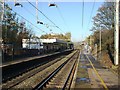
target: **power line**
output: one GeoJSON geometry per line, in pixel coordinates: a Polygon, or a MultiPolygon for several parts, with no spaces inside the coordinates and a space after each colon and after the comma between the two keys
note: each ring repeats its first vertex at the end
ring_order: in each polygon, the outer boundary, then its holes
{"type": "Polygon", "coordinates": [[[26,8],[23,6],[24,9],[34,17],[37,17],[35,15],[26,8]]]}
{"type": "Polygon", "coordinates": [[[92,16],[95,4],[95,0],[94,0],[93,7],[92,5],[92,10],[90,16],[90,18],[88,24],[88,29],[89,27],[89,26],[92,16]]]}
{"type": "MultiPolygon", "coordinates": [[[[36,9],[36,18],[38,22],[38,10],[36,9]]],[[[36,8],[39,8],[38,7],[38,0],[36,0],[36,8]]]]}
{"type": "MultiPolygon", "coordinates": [[[[13,10],[11,9],[15,14],[21,17],[32,25],[39,30],[40,30],[45,33],[46,33],[46,32],[36,26],[28,20],[13,10]]],[[[4,10],[6,10],[5,8],[4,10]]]]}
{"type": "Polygon", "coordinates": [[[47,19],[59,29],[63,32],[65,31],[61,30],[61,28],[59,27],[51,20],[41,11],[37,8],[28,0],[27,0],[30,5],[31,5],[35,8],[45,17],[47,18],[45,19],[47,19]]]}
{"type": "MultiPolygon", "coordinates": [[[[35,18],[36,16],[32,13],[26,8],[23,6],[23,8],[35,18]]],[[[51,26],[53,25],[44,24],[49,26],[52,27],[57,27],[55,26],[51,26]]],[[[38,17],[37,18],[38,20],[38,17]]]]}
{"type": "Polygon", "coordinates": [[[32,25],[43,32],[46,32],[36,26],[28,20],[16,12],[12,10],[13,12],[17,14],[17,15],[21,17],[32,25]]]}
{"type": "Polygon", "coordinates": [[[68,27],[64,18],[59,7],[57,5],[56,7],[64,23],[65,27],[67,27],[68,30],[68,27]]]}

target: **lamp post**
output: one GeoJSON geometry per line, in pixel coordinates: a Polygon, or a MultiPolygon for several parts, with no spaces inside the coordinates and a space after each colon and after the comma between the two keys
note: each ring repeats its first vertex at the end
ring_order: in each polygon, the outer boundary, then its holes
{"type": "Polygon", "coordinates": [[[37,24],[43,24],[43,22],[39,21],[38,14],[38,0],[36,0],[36,14],[37,24]]]}

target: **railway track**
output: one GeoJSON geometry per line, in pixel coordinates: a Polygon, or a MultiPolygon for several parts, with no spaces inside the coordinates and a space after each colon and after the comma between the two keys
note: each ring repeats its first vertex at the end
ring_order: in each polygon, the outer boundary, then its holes
{"type": "Polygon", "coordinates": [[[3,82],[1,86],[0,84],[0,87],[10,89],[10,88],[14,88],[14,87],[27,79],[31,78],[32,77],[36,74],[40,72],[44,72],[45,69],[53,65],[58,62],[59,62],[64,58],[65,58],[67,54],[70,55],[67,53],[61,56],[59,56],[59,58],[52,60],[49,58],[49,63],[48,61],[42,65],[42,63],[40,66],[33,69],[29,71],[22,74],[21,74],[13,79],[8,81],[4,83],[3,82]],[[50,60],[51,60],[51,61],[50,62],[50,60]]]}
{"type": "Polygon", "coordinates": [[[55,89],[60,88],[64,90],[65,89],[70,89],[74,75],[76,69],[77,61],[79,53],[79,51],[76,52],[76,53],[72,55],[73,56],[67,59],[69,60],[67,60],[63,63],[56,69],[51,73],[47,76],[49,77],[47,77],[42,81],[35,87],[34,86],[34,90],[45,89],[51,89],[49,88],[53,89],[54,88],[55,89]]]}
{"type": "Polygon", "coordinates": [[[11,80],[19,76],[20,76],[25,73],[31,71],[31,70],[36,68],[49,62],[59,57],[60,56],[65,54],[66,55],[70,53],[71,52],[65,52],[67,53],[52,55],[48,56],[40,58],[39,58],[32,60],[19,63],[7,66],[3,67],[2,68],[2,72],[3,70],[2,74],[3,78],[2,76],[2,83],[6,83],[6,82],[11,80]]]}
{"type": "Polygon", "coordinates": [[[51,74],[51,72],[55,71],[56,69],[57,68],[65,62],[67,63],[66,60],[67,62],[69,58],[70,59],[73,55],[73,53],[74,55],[76,51],[74,51],[68,55],[64,57],[62,57],[60,58],[45,64],[46,65],[43,65],[37,68],[36,69],[24,74],[19,77],[16,78],[11,81],[9,81],[6,83],[2,85],[3,90],[4,88],[7,89],[17,89],[15,88],[22,89],[26,89],[24,88],[29,89],[27,88],[32,89],[34,88],[39,84],[37,83],[41,82],[47,77],[51,74]]]}
{"type": "Polygon", "coordinates": [[[61,56],[61,57],[47,63],[34,69],[23,74],[18,76],[12,80],[7,82],[1,86],[3,86],[3,88],[7,88],[8,89],[15,86],[16,85],[27,79],[31,77],[37,73],[41,71],[55,63],[65,57],[66,56],[61,56]]]}

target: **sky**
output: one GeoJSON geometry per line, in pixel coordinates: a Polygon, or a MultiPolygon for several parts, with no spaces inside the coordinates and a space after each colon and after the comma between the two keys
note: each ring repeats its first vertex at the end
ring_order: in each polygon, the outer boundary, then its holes
{"type": "MultiPolygon", "coordinates": [[[[48,33],[60,33],[65,34],[67,32],[71,32],[72,37],[72,41],[75,42],[81,41],[83,40],[92,33],[90,30],[92,26],[93,22],[92,23],[92,18],[93,17],[96,15],[98,8],[104,3],[102,2],[95,2],[95,5],[94,2],[84,2],[84,14],[82,13],[83,7],[83,2],[39,2],[38,5],[38,9],[48,17],[51,21],[55,23],[55,25],[52,23],[47,19],[41,13],[37,11],[38,13],[38,20],[43,22],[45,25],[35,23],[37,22],[37,20],[36,9],[31,5],[27,2],[19,2],[24,6],[22,7],[15,7],[13,2],[8,2],[9,5],[13,10],[32,23],[32,24],[31,24],[27,22],[26,22],[26,26],[30,27],[28,28],[33,28],[33,33],[34,31],[35,35],[40,37],[42,35],[48,33]],[[54,3],[58,6],[56,7],[51,7],[47,6],[51,3],[54,3]],[[94,7],[93,12],[91,17],[92,8],[94,3],[94,7]],[[59,29],[54,25],[58,26],[61,29],[59,29]],[[47,23],[49,26],[48,28],[46,25],[47,23]],[[82,24],[82,19],[83,21],[83,27],[82,24]],[[34,24],[34,26],[32,25],[33,24],[34,24]],[[34,27],[35,26],[37,27],[34,27]],[[45,32],[42,32],[43,31],[45,32]]],[[[18,16],[20,21],[25,21],[27,20],[25,20],[19,16],[18,16]]],[[[36,6],[36,2],[31,2],[32,4],[36,6]]]]}

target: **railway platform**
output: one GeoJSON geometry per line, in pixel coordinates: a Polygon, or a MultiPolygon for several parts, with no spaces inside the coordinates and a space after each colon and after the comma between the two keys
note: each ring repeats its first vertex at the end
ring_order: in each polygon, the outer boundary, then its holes
{"type": "Polygon", "coordinates": [[[3,62],[0,67],[3,67],[8,66],[14,64],[20,63],[31,60],[44,57],[54,54],[57,54],[55,53],[51,53],[47,54],[44,54],[36,56],[23,58],[15,60],[11,60],[6,62],[3,62]]]}
{"type": "Polygon", "coordinates": [[[15,60],[11,60],[7,62],[3,62],[0,66],[1,67],[3,67],[11,65],[20,63],[25,62],[36,59],[42,58],[53,55],[65,52],[70,51],[70,49],[69,49],[67,50],[66,50],[59,52],[48,53],[39,55],[39,56],[28,57],[15,60]]]}
{"type": "Polygon", "coordinates": [[[111,90],[113,89],[117,90],[115,89],[119,90],[120,88],[118,80],[118,75],[114,73],[110,70],[104,66],[99,63],[99,61],[95,60],[93,56],[88,54],[80,54],[80,58],[78,62],[79,62],[78,65],[77,74],[75,78],[76,78],[75,81],[75,87],[73,88],[77,89],[79,88],[80,90],[80,88],[84,90],[85,89],[98,89],[98,90],[100,89],[105,90],[103,89],[107,90],[111,90]]]}

